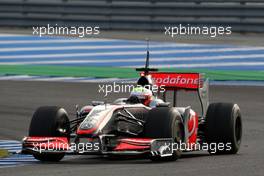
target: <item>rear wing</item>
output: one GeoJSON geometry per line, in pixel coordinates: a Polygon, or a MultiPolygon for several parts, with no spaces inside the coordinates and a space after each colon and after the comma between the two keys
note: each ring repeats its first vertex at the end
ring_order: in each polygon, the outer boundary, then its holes
{"type": "Polygon", "coordinates": [[[196,91],[198,95],[202,110],[202,117],[205,117],[205,113],[209,104],[209,80],[204,78],[204,74],[198,73],[186,73],[164,72],[148,72],[147,74],[142,72],[140,75],[143,76],[150,76],[153,81],[154,84],[159,87],[158,96],[162,93],[162,97],[165,102],[166,100],[166,95],[167,91],[173,91],[173,106],[176,107],[177,105],[177,91],[183,90],[190,91],[196,91]],[[166,91],[162,92],[161,93],[161,88],[166,91]]]}
{"type": "Polygon", "coordinates": [[[177,91],[181,90],[196,91],[198,95],[200,102],[202,110],[202,117],[205,117],[205,113],[209,104],[209,81],[208,79],[204,80],[204,75],[199,73],[185,73],[163,72],[156,72],[159,70],[155,68],[149,68],[149,42],[147,39],[147,54],[145,63],[145,67],[140,68],[136,68],[136,72],[137,71],[141,72],[140,77],[137,83],[139,85],[152,85],[153,82],[155,84],[154,85],[158,86],[158,94],[160,94],[162,87],[164,91],[165,90],[163,93],[163,100],[166,101],[166,92],[168,91],[172,91],[174,92],[173,97],[173,106],[176,107],[177,103],[176,98],[177,100],[177,91]]]}

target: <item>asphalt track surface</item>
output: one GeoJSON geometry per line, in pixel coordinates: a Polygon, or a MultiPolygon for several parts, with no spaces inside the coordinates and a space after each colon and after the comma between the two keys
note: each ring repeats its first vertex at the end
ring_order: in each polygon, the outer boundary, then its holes
{"type": "MultiPolygon", "coordinates": [[[[263,91],[264,87],[254,87],[246,86],[242,87],[234,86],[210,86],[210,98],[211,102],[233,102],[238,103],[242,111],[243,117],[243,140],[241,148],[237,155],[227,155],[211,156],[206,152],[185,153],[182,158],[174,162],[162,163],[154,163],[145,159],[119,159],[115,160],[93,156],[77,156],[59,163],[41,163],[39,162],[29,165],[14,167],[0,168],[0,176],[8,175],[9,176],[17,175],[21,176],[36,175],[41,176],[54,175],[58,176],[65,175],[114,175],[118,176],[129,175],[142,175],[146,176],[151,175],[178,175],[187,176],[191,175],[200,176],[210,176],[214,175],[219,176],[247,176],[256,175],[263,176],[264,172],[264,142],[263,138],[264,130],[264,120],[263,116],[264,112],[264,96],[263,91]]],[[[98,85],[90,83],[77,83],[33,82],[29,81],[25,82],[15,81],[0,81],[0,139],[12,139],[19,140],[26,135],[32,114],[38,106],[47,105],[58,105],[64,107],[68,111],[70,115],[74,114],[74,107],[76,103],[82,105],[87,104],[92,100],[97,100],[102,99],[103,95],[98,93],[98,85]]],[[[193,96],[189,96],[179,94],[178,99],[184,100],[181,104],[193,104],[193,96]]],[[[118,97],[126,96],[126,94],[113,94],[107,99],[110,101],[118,97]]]]}

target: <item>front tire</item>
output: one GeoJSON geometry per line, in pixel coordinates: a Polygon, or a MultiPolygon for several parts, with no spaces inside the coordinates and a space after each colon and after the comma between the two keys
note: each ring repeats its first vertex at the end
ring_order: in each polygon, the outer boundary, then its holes
{"type": "Polygon", "coordinates": [[[240,147],[241,142],[242,138],[242,118],[239,106],[237,104],[227,103],[213,103],[209,105],[206,117],[206,140],[209,145],[213,143],[217,144],[216,150],[209,150],[209,153],[214,154],[233,154],[237,153],[240,147]],[[224,149],[222,146],[221,151],[219,146],[224,144],[224,149]]]}
{"type": "MultiPolygon", "coordinates": [[[[184,132],[182,120],[180,113],[174,108],[164,107],[159,107],[151,110],[150,111],[145,125],[144,132],[144,137],[156,139],[161,138],[173,138],[175,143],[179,143],[182,139],[183,141],[184,132]]],[[[173,151],[173,155],[168,157],[152,156],[149,158],[153,161],[174,161],[181,157],[181,152],[178,148],[178,150],[173,151]]]]}
{"type": "MultiPolygon", "coordinates": [[[[37,109],[33,115],[29,129],[29,136],[32,137],[68,137],[69,139],[70,131],[70,125],[68,116],[65,110],[62,108],[55,106],[44,106],[46,107],[41,107],[37,109]]],[[[34,153],[33,155],[37,160],[44,161],[59,161],[64,157],[65,153],[34,153]]]]}

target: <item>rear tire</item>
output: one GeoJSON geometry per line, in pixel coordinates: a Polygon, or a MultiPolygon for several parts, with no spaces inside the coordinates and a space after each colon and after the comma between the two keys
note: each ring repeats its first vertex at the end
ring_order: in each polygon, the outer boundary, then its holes
{"type": "Polygon", "coordinates": [[[209,145],[213,143],[215,143],[219,146],[223,144],[224,144],[225,148],[221,147],[221,151],[219,147],[217,147],[216,146],[216,150],[209,150],[209,153],[214,154],[233,154],[237,153],[240,147],[242,136],[242,119],[240,110],[238,105],[237,104],[227,103],[213,103],[211,104],[210,104],[207,111],[206,120],[206,140],[209,145]]]}
{"type": "MultiPolygon", "coordinates": [[[[62,108],[54,106],[44,106],[46,107],[41,107],[37,109],[33,115],[29,129],[29,136],[32,137],[68,137],[69,139],[70,131],[70,125],[68,116],[65,110],[62,108]]],[[[33,155],[37,160],[44,161],[59,161],[64,157],[65,153],[34,153],[33,155]]]]}
{"type": "MultiPolygon", "coordinates": [[[[179,112],[174,108],[164,107],[160,107],[150,110],[145,126],[144,131],[144,137],[156,139],[154,138],[173,138],[175,143],[179,143],[183,138],[184,134],[184,130],[181,116],[179,112]]],[[[173,152],[173,155],[168,157],[152,156],[149,158],[153,161],[174,161],[178,159],[181,155],[181,150],[177,150],[173,152]]]]}

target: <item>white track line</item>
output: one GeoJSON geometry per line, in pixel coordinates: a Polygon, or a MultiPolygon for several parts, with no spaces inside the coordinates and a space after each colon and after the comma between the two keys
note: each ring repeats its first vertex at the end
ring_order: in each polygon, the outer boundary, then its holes
{"type": "Polygon", "coordinates": [[[4,80],[13,79],[22,79],[33,78],[31,76],[25,75],[16,75],[14,76],[0,76],[0,80],[4,80]]]}
{"type": "MultiPolygon", "coordinates": [[[[117,41],[121,42],[124,40],[112,39],[96,39],[92,40],[86,39],[53,39],[35,40],[1,40],[1,37],[0,39],[0,44],[35,44],[58,43],[83,43],[90,42],[88,43],[94,42],[92,43],[99,42],[108,42],[117,41]]],[[[188,47],[203,46],[211,46],[207,44],[196,44],[178,43],[172,43],[164,42],[164,44],[172,44],[176,46],[180,46],[184,47],[184,46],[188,47]]],[[[138,43],[139,44],[145,43],[142,41],[136,41],[130,40],[132,41],[125,41],[132,44],[138,43]]],[[[150,43],[151,47],[157,44],[156,42],[152,42],[154,43],[150,43]]],[[[222,45],[225,47],[227,46],[222,45]]],[[[160,43],[162,43],[161,41],[160,43]]]]}
{"type": "MultiPolygon", "coordinates": [[[[82,64],[93,63],[128,63],[133,62],[131,63],[139,62],[143,62],[142,58],[135,58],[133,59],[114,59],[104,60],[106,59],[98,60],[65,60],[39,61],[29,61],[9,62],[0,62],[0,65],[15,65],[20,64],[18,65],[31,64],[75,64],[73,63],[79,64],[84,63],[82,64]]],[[[249,55],[234,55],[216,56],[212,56],[192,57],[185,57],[165,58],[152,58],[151,61],[152,63],[166,61],[206,61],[213,60],[213,61],[217,60],[221,60],[240,59],[248,59],[253,58],[260,59],[264,59],[264,54],[253,54],[249,55]]],[[[127,67],[129,66],[125,66],[123,67],[127,67]]],[[[197,65],[195,64],[194,64],[192,65],[197,65]]],[[[139,67],[137,66],[136,66],[134,67],[139,67]]]]}
{"type": "Polygon", "coordinates": [[[0,40],[0,44],[29,44],[46,43],[77,43],[94,42],[106,42],[119,41],[121,40],[111,39],[100,39],[96,38],[84,39],[77,39],[73,38],[65,39],[66,38],[60,39],[41,39],[40,37],[40,40],[0,40]]]}
{"type": "Polygon", "coordinates": [[[103,78],[101,79],[97,78],[99,79],[95,78],[97,79],[85,80],[78,80],[78,82],[86,82],[95,83],[93,82],[97,83],[106,82],[111,82],[121,80],[118,78],[103,78]]]}
{"type": "MultiPolygon", "coordinates": [[[[0,52],[20,51],[36,51],[55,50],[70,50],[89,49],[115,49],[134,48],[146,48],[146,45],[141,44],[139,45],[102,45],[84,46],[67,46],[49,47],[26,47],[8,48],[0,48],[0,52]]],[[[157,44],[153,45],[149,48],[157,48],[174,47],[184,47],[186,46],[171,44],[157,44]]],[[[190,49],[192,49],[191,47],[190,49]]]]}
{"type": "MultiPolygon", "coordinates": [[[[49,58],[68,57],[88,56],[113,56],[132,55],[141,55],[145,54],[145,51],[135,51],[131,52],[124,51],[120,52],[97,52],[83,53],[79,53],[59,54],[41,54],[25,55],[5,56],[0,56],[0,59],[19,59],[42,58],[49,58]]],[[[210,49],[204,49],[184,50],[170,50],[154,51],[150,53],[153,54],[168,54],[187,53],[202,53],[206,52],[206,53],[210,52],[211,53],[218,52],[222,52],[241,51],[251,51],[264,50],[264,47],[255,47],[249,48],[251,47],[245,48],[230,48],[210,49]]]]}
{"type": "MultiPolygon", "coordinates": [[[[69,82],[110,82],[117,81],[121,82],[134,80],[135,81],[137,80],[131,79],[113,78],[101,78],[85,77],[47,77],[39,77],[24,75],[23,75],[19,77],[11,76],[4,76],[0,77],[0,80],[17,80],[34,81],[48,81],[69,82]]],[[[0,143],[0,147],[1,149],[1,145],[0,143]]],[[[16,145],[18,144],[14,144],[12,145],[16,145]]],[[[2,144],[5,145],[7,144],[2,144]]],[[[11,145],[10,147],[12,147],[11,145]]]]}
{"type": "Polygon", "coordinates": [[[0,144],[0,148],[13,147],[21,147],[23,145],[19,144],[0,144]]]}
{"type": "Polygon", "coordinates": [[[20,144],[20,142],[18,141],[0,141],[0,145],[5,144],[20,144]]]}

